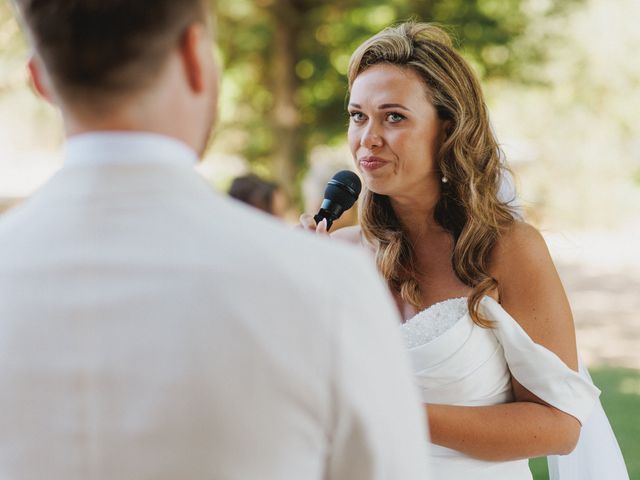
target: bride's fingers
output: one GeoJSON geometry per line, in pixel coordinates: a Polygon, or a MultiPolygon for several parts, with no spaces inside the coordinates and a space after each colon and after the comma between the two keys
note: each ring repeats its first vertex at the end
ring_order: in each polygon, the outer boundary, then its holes
{"type": "Polygon", "coordinates": [[[299,218],[299,228],[302,228],[306,230],[313,231],[319,235],[328,237],[328,226],[327,221],[328,220],[324,219],[317,224],[314,219],[310,214],[302,214],[299,218]]]}
{"type": "Polygon", "coordinates": [[[326,236],[328,237],[329,236],[328,231],[327,221],[328,220],[324,219],[318,223],[315,229],[316,233],[320,235],[326,236]]]}
{"type": "Polygon", "coordinates": [[[316,225],[315,221],[311,215],[309,214],[303,213],[299,218],[300,225],[303,229],[308,230],[315,231],[316,229],[316,225]]]}

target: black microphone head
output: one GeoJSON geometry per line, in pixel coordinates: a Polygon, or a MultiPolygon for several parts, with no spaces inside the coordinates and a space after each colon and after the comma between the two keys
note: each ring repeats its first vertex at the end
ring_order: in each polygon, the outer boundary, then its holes
{"type": "Polygon", "coordinates": [[[324,193],[324,199],[318,213],[313,217],[317,224],[323,219],[327,219],[327,230],[331,228],[332,223],[340,217],[344,211],[352,207],[356,201],[361,190],[361,183],[359,178],[355,173],[345,170],[336,173],[328,183],[324,193]]]}
{"type": "Polygon", "coordinates": [[[328,183],[323,197],[342,206],[343,211],[351,208],[356,201],[362,189],[360,178],[353,172],[348,170],[344,170],[336,173],[328,183]]]}

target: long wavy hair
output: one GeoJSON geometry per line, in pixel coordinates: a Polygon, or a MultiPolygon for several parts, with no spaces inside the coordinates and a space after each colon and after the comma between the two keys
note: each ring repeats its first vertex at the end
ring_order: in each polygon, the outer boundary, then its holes
{"type": "MultiPolygon", "coordinates": [[[[482,297],[497,287],[497,281],[488,273],[491,252],[500,234],[514,222],[514,211],[498,198],[499,186],[505,167],[500,159],[500,150],[490,125],[488,112],[479,83],[469,65],[453,47],[449,35],[441,28],[432,24],[408,22],[384,30],[367,40],[357,48],[351,58],[348,72],[349,90],[358,75],[374,64],[389,64],[411,69],[424,81],[428,96],[442,121],[446,122],[445,137],[437,155],[436,164],[442,175],[449,181],[441,184],[441,194],[433,214],[437,223],[452,234],[454,241],[452,264],[454,272],[463,283],[472,288],[468,301],[469,312],[474,322],[482,327],[492,327],[492,322],[482,317],[479,311],[479,303],[482,297]]],[[[421,293],[412,245],[395,213],[387,196],[374,193],[365,188],[361,205],[361,227],[366,240],[375,246],[377,266],[392,288],[407,302],[417,308],[421,306],[421,293]]]]}

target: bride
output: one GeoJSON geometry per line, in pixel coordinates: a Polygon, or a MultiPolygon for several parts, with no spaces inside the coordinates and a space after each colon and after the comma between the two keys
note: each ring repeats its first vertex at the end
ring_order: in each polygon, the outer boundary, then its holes
{"type": "MultiPolygon", "coordinates": [[[[359,226],[336,231],[332,236],[363,245],[373,251],[378,267],[394,295],[404,319],[402,329],[428,415],[435,477],[450,480],[531,480],[527,458],[569,454],[577,445],[582,427],[598,402],[599,390],[579,372],[574,328],[570,306],[541,234],[531,226],[516,219],[513,211],[497,194],[504,171],[479,84],[468,64],[452,47],[446,32],[430,24],[408,23],[382,31],[363,43],[352,56],[349,69],[349,145],[365,186],[359,226]]],[[[302,224],[325,234],[326,224],[315,225],[310,216],[302,215],[302,224]]]]}

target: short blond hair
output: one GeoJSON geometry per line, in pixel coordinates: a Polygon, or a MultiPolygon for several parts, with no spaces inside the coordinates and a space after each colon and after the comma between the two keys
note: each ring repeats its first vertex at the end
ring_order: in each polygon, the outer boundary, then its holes
{"type": "Polygon", "coordinates": [[[197,20],[206,20],[204,0],[14,0],[31,39],[37,54],[44,64],[56,91],[64,100],[71,99],[101,97],[141,90],[153,81],[188,25],[197,20]]]}

